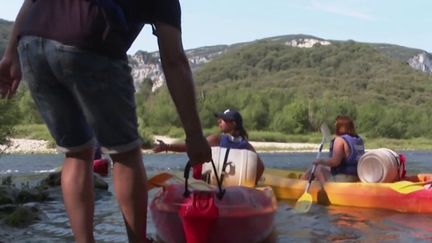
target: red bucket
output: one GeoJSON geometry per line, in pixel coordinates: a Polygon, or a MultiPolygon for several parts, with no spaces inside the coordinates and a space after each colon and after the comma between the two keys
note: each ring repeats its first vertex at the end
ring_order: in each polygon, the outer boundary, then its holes
{"type": "Polygon", "coordinates": [[[105,177],[108,175],[109,161],[108,159],[98,159],[93,161],[93,171],[98,174],[105,177]]]}

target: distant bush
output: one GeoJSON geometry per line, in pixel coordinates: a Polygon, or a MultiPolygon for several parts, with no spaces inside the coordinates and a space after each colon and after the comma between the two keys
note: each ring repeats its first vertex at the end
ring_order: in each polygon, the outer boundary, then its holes
{"type": "Polygon", "coordinates": [[[52,138],[46,125],[44,124],[26,124],[24,125],[19,125],[15,126],[15,133],[14,137],[16,138],[37,139],[51,141],[53,141],[53,138],[52,138]]]}
{"type": "Polygon", "coordinates": [[[8,145],[9,141],[8,139],[12,136],[14,135],[15,129],[14,131],[14,126],[18,122],[19,118],[16,107],[16,102],[12,100],[11,101],[7,100],[0,99],[0,144],[4,145],[8,145]]]}

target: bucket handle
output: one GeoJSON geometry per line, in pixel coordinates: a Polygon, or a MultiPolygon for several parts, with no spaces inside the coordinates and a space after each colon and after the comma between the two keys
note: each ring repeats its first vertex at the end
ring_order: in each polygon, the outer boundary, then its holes
{"type": "MultiPolygon", "coordinates": [[[[225,189],[222,189],[222,175],[221,178],[218,177],[216,167],[214,162],[213,159],[211,161],[213,169],[215,173],[215,175],[217,182],[218,190],[219,190],[217,194],[216,193],[217,198],[221,200],[223,197],[225,193],[225,189]]],[[[192,166],[191,165],[190,161],[189,160],[186,164],[184,171],[185,185],[185,190],[183,195],[184,197],[188,197],[190,196],[190,192],[188,188],[188,182],[190,170],[192,166]]]]}
{"type": "Polygon", "coordinates": [[[406,173],[406,169],[405,160],[401,160],[400,157],[400,155],[398,153],[394,152],[395,153],[390,153],[395,159],[397,163],[398,167],[398,172],[399,180],[401,180],[405,177],[406,173]]]}

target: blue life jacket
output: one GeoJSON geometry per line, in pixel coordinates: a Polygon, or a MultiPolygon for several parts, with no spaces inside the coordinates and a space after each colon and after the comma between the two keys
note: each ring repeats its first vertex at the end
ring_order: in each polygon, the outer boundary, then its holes
{"type": "MultiPolygon", "coordinates": [[[[353,175],[357,176],[357,168],[358,162],[361,156],[365,153],[363,140],[359,137],[351,136],[346,134],[341,136],[347,143],[350,149],[350,153],[348,157],[342,160],[339,166],[335,167],[332,167],[331,170],[332,175],[341,174],[346,174],[353,175]]],[[[333,139],[330,146],[330,157],[332,157],[333,153],[333,151],[334,139],[333,139]]]]}
{"type": "Polygon", "coordinates": [[[249,143],[245,138],[241,137],[234,137],[230,135],[222,134],[220,137],[220,141],[219,146],[225,148],[244,149],[249,149],[250,151],[250,147],[251,147],[249,143]]]}

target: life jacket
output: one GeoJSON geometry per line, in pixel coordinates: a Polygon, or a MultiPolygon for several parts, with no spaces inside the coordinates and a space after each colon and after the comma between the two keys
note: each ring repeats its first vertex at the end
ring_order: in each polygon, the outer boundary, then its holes
{"type": "MultiPolygon", "coordinates": [[[[351,136],[346,134],[341,136],[347,143],[350,149],[350,153],[348,157],[343,159],[339,166],[335,167],[332,167],[331,170],[332,175],[341,174],[346,174],[353,175],[357,176],[357,168],[358,162],[361,156],[365,153],[363,140],[358,136],[351,136]]],[[[330,157],[332,157],[333,153],[334,139],[333,139],[330,145],[330,157]]]]}
{"type": "Polygon", "coordinates": [[[250,149],[250,145],[248,141],[244,138],[240,136],[241,137],[234,137],[230,135],[224,134],[223,133],[220,137],[220,141],[219,146],[225,148],[244,149],[250,149]]]}

